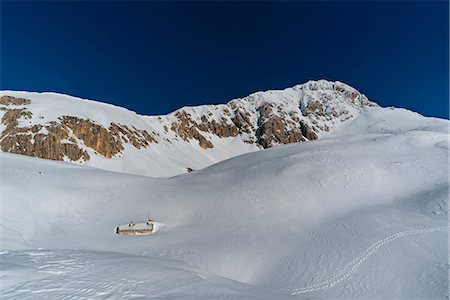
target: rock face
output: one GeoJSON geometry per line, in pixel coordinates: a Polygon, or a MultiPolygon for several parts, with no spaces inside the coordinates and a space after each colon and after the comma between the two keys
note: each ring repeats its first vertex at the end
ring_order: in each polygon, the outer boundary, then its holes
{"type": "MultiPolygon", "coordinates": [[[[48,102],[45,107],[51,113],[47,114],[39,105],[45,100],[45,94],[26,98],[26,94],[12,95],[5,91],[1,92],[0,103],[0,149],[3,151],[49,159],[85,163],[96,157],[112,159],[120,158],[131,149],[142,151],[148,155],[152,155],[151,149],[159,145],[168,151],[173,151],[185,144],[197,152],[205,151],[213,153],[218,145],[248,145],[246,149],[268,148],[280,145],[317,139],[359,114],[364,107],[377,105],[356,90],[341,82],[312,81],[283,90],[277,91],[257,92],[246,97],[232,100],[226,104],[182,108],[170,114],[162,116],[140,116],[120,108],[108,107],[109,115],[100,107],[96,113],[83,108],[87,101],[69,102],[76,108],[71,111],[62,106],[59,110],[51,111],[52,102],[48,102]],[[133,116],[129,120],[125,118],[115,119],[116,111],[133,116]]],[[[182,168],[189,171],[194,169],[187,165],[182,168]]],[[[202,166],[193,164],[196,170],[202,166]]],[[[157,152],[166,151],[158,148],[157,152]]]]}
{"type": "Polygon", "coordinates": [[[20,124],[27,120],[32,119],[33,113],[25,108],[9,108],[21,105],[26,105],[32,102],[28,99],[17,98],[10,96],[1,96],[0,101],[0,108],[4,113],[0,122],[7,127],[0,134],[0,147],[2,151],[54,160],[80,161],[81,163],[90,159],[87,149],[83,149],[82,145],[109,159],[124,150],[123,143],[128,143],[137,148],[147,147],[156,140],[145,130],[131,129],[126,125],[112,123],[108,129],[92,121],[72,116],[63,115],[56,120],[43,124],[25,126],[20,124]]]}

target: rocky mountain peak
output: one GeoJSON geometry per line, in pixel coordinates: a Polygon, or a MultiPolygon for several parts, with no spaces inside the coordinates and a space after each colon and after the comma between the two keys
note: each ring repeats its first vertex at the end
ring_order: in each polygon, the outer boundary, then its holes
{"type": "Polygon", "coordinates": [[[146,160],[158,170],[161,160],[167,160],[176,167],[167,174],[172,175],[203,167],[226,158],[247,152],[292,143],[317,139],[330,133],[342,124],[356,116],[367,106],[377,106],[355,89],[343,83],[320,80],[306,83],[282,90],[273,90],[254,93],[246,97],[234,99],[225,104],[184,107],[168,115],[156,116],[141,116],[121,108],[59,94],[4,91],[0,92],[0,150],[54,160],[62,160],[116,170],[116,165],[127,169],[129,162],[139,165],[139,172],[134,171],[130,173],[158,176],[165,173],[161,171],[148,170],[138,160],[146,160]],[[105,163],[105,159],[109,159],[112,163],[105,163]]]}

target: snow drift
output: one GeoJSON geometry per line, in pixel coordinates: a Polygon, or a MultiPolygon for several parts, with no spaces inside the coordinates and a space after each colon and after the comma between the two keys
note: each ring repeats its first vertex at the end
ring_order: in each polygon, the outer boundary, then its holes
{"type": "Polygon", "coordinates": [[[289,145],[250,153],[226,160],[194,173],[168,178],[154,178],[109,172],[89,167],[4,153],[0,153],[2,212],[0,222],[3,298],[15,299],[23,297],[148,298],[244,298],[272,299],[295,298],[307,299],[346,298],[375,299],[448,298],[448,125],[448,121],[424,117],[402,109],[369,107],[330,135],[319,140],[289,145]],[[147,211],[163,225],[157,234],[144,237],[114,235],[113,230],[117,224],[145,218],[147,211]]]}

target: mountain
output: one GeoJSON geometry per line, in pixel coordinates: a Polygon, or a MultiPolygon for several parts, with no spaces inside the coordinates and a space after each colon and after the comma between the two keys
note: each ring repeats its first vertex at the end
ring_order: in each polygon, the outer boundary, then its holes
{"type": "MultiPolygon", "coordinates": [[[[364,108],[350,120],[344,122],[329,136],[308,142],[280,146],[244,154],[218,163],[193,173],[167,178],[153,178],[107,171],[66,162],[45,160],[9,153],[0,153],[1,212],[0,225],[1,299],[150,299],[449,299],[448,236],[448,210],[449,188],[448,166],[449,146],[448,120],[428,118],[403,109],[374,107],[364,108]],[[146,220],[147,212],[159,223],[159,232],[149,236],[119,236],[114,233],[115,225],[146,220]]],[[[111,120],[106,118],[95,121],[101,124],[110,124],[111,120]]],[[[29,107],[35,117],[39,117],[39,111],[29,107]]],[[[219,139],[211,141],[217,149],[219,139]]],[[[117,117],[116,124],[126,121],[117,117]]],[[[198,140],[189,144],[198,146],[198,140]]]]}
{"type": "Polygon", "coordinates": [[[351,120],[359,116],[367,107],[379,107],[355,89],[343,83],[320,80],[309,82],[286,89],[254,93],[246,97],[232,100],[222,105],[207,105],[192,107],[184,107],[167,115],[157,116],[142,116],[123,108],[99,102],[59,94],[9,91],[0,91],[0,151],[75,163],[118,172],[158,177],[172,176],[203,168],[225,159],[245,153],[286,144],[318,139],[332,135],[351,120]]]}

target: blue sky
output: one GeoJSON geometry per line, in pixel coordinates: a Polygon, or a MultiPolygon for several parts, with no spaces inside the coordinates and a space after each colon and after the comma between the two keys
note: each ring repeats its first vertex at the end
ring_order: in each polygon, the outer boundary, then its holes
{"type": "Polygon", "coordinates": [[[1,1],[1,89],[41,91],[54,91],[116,104],[144,114],[164,114],[186,105],[220,103],[261,90],[284,88],[313,79],[337,80],[350,84],[381,105],[405,107],[425,115],[448,118],[449,80],[449,54],[448,1],[432,2],[368,2],[364,1],[328,2],[156,2],[147,1],[125,2],[85,1],[15,2],[1,1]]]}

